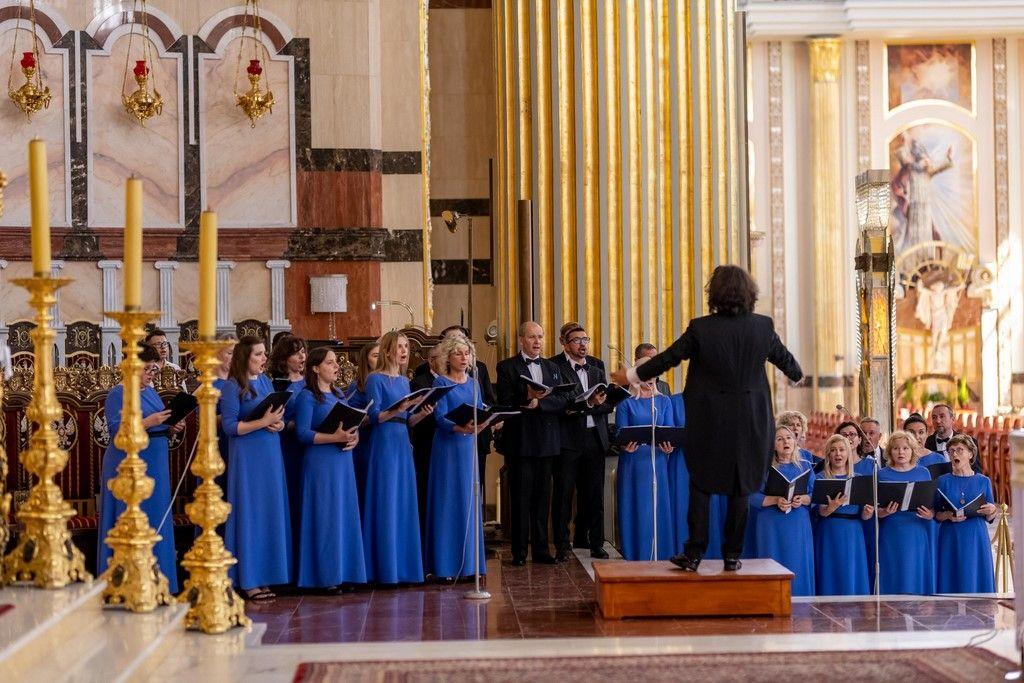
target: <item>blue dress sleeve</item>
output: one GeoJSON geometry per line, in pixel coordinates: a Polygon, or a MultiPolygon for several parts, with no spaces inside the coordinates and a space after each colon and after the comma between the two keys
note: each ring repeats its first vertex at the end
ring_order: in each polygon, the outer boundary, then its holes
{"type": "Polygon", "coordinates": [[[219,403],[221,410],[221,421],[222,429],[228,437],[234,438],[238,437],[238,425],[240,421],[240,404],[239,385],[233,380],[228,380],[223,387],[219,403]]]}
{"type": "Polygon", "coordinates": [[[813,497],[813,492],[816,476],[812,465],[808,464],[808,468],[810,472],[808,483],[808,488],[807,495],[813,497]]]}
{"type": "MultiPolygon", "coordinates": [[[[455,423],[446,418],[447,413],[461,405],[461,402],[455,401],[454,394],[460,390],[457,388],[448,392],[436,403],[433,415],[435,420],[436,427],[448,433],[454,433],[455,423]]],[[[433,387],[439,387],[446,385],[439,377],[434,380],[433,387]]]]}
{"type": "Polygon", "coordinates": [[[110,389],[105,400],[105,412],[109,439],[112,442],[119,429],[123,404],[123,385],[118,384],[110,389]]]}
{"type": "Polygon", "coordinates": [[[623,427],[631,426],[629,411],[630,399],[627,399],[618,405],[616,409],[615,414],[615,425],[617,429],[621,429],[623,427]]]}
{"type": "Polygon", "coordinates": [[[384,387],[377,374],[371,374],[368,378],[366,384],[366,396],[368,401],[373,401],[368,410],[367,414],[371,425],[377,424],[379,420],[379,415],[387,406],[383,405],[384,399],[383,391],[384,387]]]}
{"type": "Polygon", "coordinates": [[[295,406],[294,411],[295,432],[297,437],[300,442],[306,445],[313,445],[316,433],[313,429],[312,420],[315,407],[315,400],[311,392],[307,390],[303,390],[296,395],[290,402],[294,402],[295,406]]]}

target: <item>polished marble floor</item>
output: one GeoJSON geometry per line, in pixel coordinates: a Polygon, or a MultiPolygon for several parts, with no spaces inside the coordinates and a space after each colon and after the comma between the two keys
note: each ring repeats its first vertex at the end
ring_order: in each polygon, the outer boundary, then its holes
{"type": "Polygon", "coordinates": [[[954,631],[1013,628],[1013,610],[995,598],[966,597],[927,599],[894,596],[856,601],[820,599],[794,602],[791,618],[752,618],[604,620],[597,609],[593,579],[587,570],[588,558],[583,555],[564,564],[512,567],[507,561],[507,550],[499,549],[496,557],[487,561],[487,586],[493,597],[482,603],[463,598],[471,583],[448,586],[432,585],[362,591],[339,596],[299,595],[281,596],[270,602],[247,604],[247,611],[254,621],[267,625],[261,644],[333,643],[627,636],[662,636],[954,631]]]}

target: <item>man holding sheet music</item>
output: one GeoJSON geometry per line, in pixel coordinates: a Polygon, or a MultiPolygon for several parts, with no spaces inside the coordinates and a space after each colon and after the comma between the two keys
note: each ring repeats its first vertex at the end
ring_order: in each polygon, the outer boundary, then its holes
{"type": "Polygon", "coordinates": [[[549,550],[547,529],[551,499],[552,461],[560,452],[559,418],[573,398],[559,387],[565,380],[556,364],[540,356],[544,334],[543,327],[529,320],[519,327],[519,354],[497,363],[498,405],[523,411],[519,417],[508,421],[498,434],[497,448],[506,458],[510,479],[512,564],[518,566],[525,565],[528,547],[532,547],[532,562],[552,565],[555,561],[549,550]]]}
{"type": "Polygon", "coordinates": [[[749,494],[759,489],[769,465],[772,449],[774,419],[765,363],[770,361],[795,383],[804,377],[800,366],[776,334],[771,318],[753,313],[758,291],[752,277],[740,266],[726,265],[716,267],[706,288],[709,315],[691,320],[687,330],[670,347],[643,365],[613,373],[613,381],[622,384],[646,381],[689,359],[684,396],[687,424],[683,447],[690,478],[688,521],[689,536],[683,552],[671,560],[686,571],[696,571],[708,545],[710,502],[712,493],[728,496],[723,551],[727,571],[739,568],[747,517],[749,494]]]}
{"type": "Polygon", "coordinates": [[[563,377],[576,382],[574,393],[578,398],[571,403],[560,418],[561,451],[554,461],[552,524],[557,561],[568,560],[572,547],[589,549],[593,558],[607,559],[609,554],[603,549],[605,456],[609,448],[607,417],[614,407],[606,401],[607,393],[602,386],[607,384],[604,365],[601,360],[588,354],[589,337],[580,323],[570,322],[562,326],[559,337],[564,351],[550,359],[560,370],[563,377]],[[570,547],[569,529],[574,487],[576,491],[576,510],[574,539],[570,547]],[[592,387],[598,388],[587,396],[592,387]]]}

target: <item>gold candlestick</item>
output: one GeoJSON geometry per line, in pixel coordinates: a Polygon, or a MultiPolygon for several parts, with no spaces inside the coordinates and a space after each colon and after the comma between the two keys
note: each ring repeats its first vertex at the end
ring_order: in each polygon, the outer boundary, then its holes
{"type": "Polygon", "coordinates": [[[182,564],[190,573],[178,600],[191,604],[184,618],[186,628],[213,634],[222,633],[233,627],[247,627],[252,623],[245,614],[243,602],[231,585],[227,570],[237,562],[216,531],[217,526],[226,522],[231,511],[231,505],[223,499],[223,492],[214,479],[226,470],[220,454],[216,430],[216,403],[221,393],[213,385],[215,369],[221,364],[217,357],[219,351],[232,345],[234,341],[217,341],[208,339],[181,344],[182,348],[191,352],[194,366],[200,373],[200,388],[195,392],[199,405],[199,428],[197,453],[190,471],[202,480],[186,510],[190,520],[201,528],[202,532],[184,558],[182,564]]]}
{"type": "Polygon", "coordinates": [[[37,478],[17,516],[24,525],[24,530],[15,549],[3,559],[3,574],[7,581],[31,581],[40,588],[60,588],[72,582],[89,582],[93,577],[85,570],[83,554],[72,543],[66,523],[76,512],[63,498],[60,489],[53,480],[67,465],[69,454],[58,447],[58,437],[51,424],[62,416],[62,410],[56,398],[53,368],[53,341],[56,333],[50,328],[51,308],[55,303],[55,291],[70,283],[70,279],[38,275],[11,281],[29,292],[29,303],[35,311],[36,328],[31,332],[35,355],[32,399],[26,411],[28,418],[37,425],[22,456],[25,469],[37,478]]]}
{"type": "Polygon", "coordinates": [[[159,316],[158,312],[123,311],[105,313],[121,325],[120,335],[125,345],[124,357],[120,365],[124,390],[120,426],[113,443],[126,454],[117,468],[118,475],[106,484],[117,499],[125,503],[126,507],[104,541],[114,552],[101,578],[108,582],[101,596],[105,605],[121,605],[132,612],[149,612],[161,605],[169,605],[172,601],[166,576],[161,572],[152,548],[162,538],[151,526],[147,515],[141,508],[141,503],[152,495],[155,479],[146,475],[147,463],[138,455],[149,445],[149,437],[142,423],[140,374],[143,364],[139,356],[138,342],[145,336],[145,323],[159,316]]]}
{"type": "MultiPolygon", "coordinates": [[[[5,437],[5,425],[0,421],[0,587],[4,586],[7,582],[5,574],[2,570],[2,556],[9,540],[8,515],[10,510],[11,496],[6,490],[6,478],[8,474],[8,465],[3,441],[5,437]]],[[[2,417],[2,409],[5,377],[4,368],[0,367],[0,417],[2,417]]]]}

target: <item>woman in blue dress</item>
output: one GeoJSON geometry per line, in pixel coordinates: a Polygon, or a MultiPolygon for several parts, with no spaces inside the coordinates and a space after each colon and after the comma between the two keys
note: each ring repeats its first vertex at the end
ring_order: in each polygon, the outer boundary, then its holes
{"type": "MultiPolygon", "coordinates": [[[[935,590],[935,555],[930,528],[934,523],[934,509],[922,506],[914,510],[901,511],[895,502],[878,511],[879,525],[879,541],[880,593],[885,594],[933,594],[935,590]]],[[[903,431],[894,431],[890,437],[886,447],[885,458],[890,465],[879,470],[878,481],[931,481],[930,473],[926,468],[919,466],[913,449],[914,437],[903,431]]],[[[862,514],[863,519],[869,519],[874,512],[873,506],[865,505],[862,514]]]]}
{"type": "MultiPolygon", "coordinates": [[[[365,409],[369,403],[369,398],[366,392],[367,381],[371,373],[376,370],[379,353],[379,341],[364,345],[359,352],[356,367],[356,375],[354,380],[346,389],[346,401],[349,405],[361,409],[365,409]]],[[[367,421],[360,427],[358,443],[353,451],[353,464],[360,509],[363,509],[366,478],[373,425],[371,421],[367,421]]]]}
{"type": "MultiPolygon", "coordinates": [[[[676,535],[674,530],[668,457],[674,448],[669,443],[654,445],[652,465],[652,445],[635,443],[623,445],[618,459],[616,485],[617,493],[617,512],[622,556],[628,560],[664,560],[676,555],[676,535]],[[654,554],[654,533],[653,484],[657,476],[657,555],[654,554]]],[[[653,382],[643,382],[634,385],[635,395],[619,404],[616,409],[616,429],[652,424],[652,396],[657,419],[654,424],[661,426],[675,426],[675,416],[671,400],[667,396],[657,393],[653,382]]],[[[639,359],[639,364],[648,359],[639,359]]]]}
{"type": "MultiPolygon", "coordinates": [[[[872,475],[879,465],[873,455],[864,454],[864,445],[868,442],[859,424],[854,421],[844,421],[837,426],[834,433],[843,436],[850,444],[853,454],[853,467],[855,475],[872,475]]],[[[873,517],[866,520],[862,519],[864,542],[868,567],[869,586],[874,586],[875,568],[875,523],[873,517]]]]}
{"type": "Polygon", "coordinates": [[[436,425],[428,471],[424,557],[426,573],[441,581],[450,582],[459,577],[470,576],[475,573],[474,549],[476,549],[481,574],[485,573],[482,515],[474,515],[474,484],[476,480],[474,446],[476,436],[482,430],[470,425],[460,426],[447,419],[446,414],[464,404],[484,406],[476,380],[468,375],[467,368],[474,367],[475,359],[471,342],[460,336],[449,336],[442,341],[439,348],[439,365],[445,368],[445,372],[434,379],[433,387],[456,386],[438,401],[434,413],[436,425]]]}
{"type": "Polygon", "coordinates": [[[764,489],[750,495],[749,506],[758,510],[757,536],[757,548],[760,556],[772,558],[794,573],[791,589],[793,596],[814,595],[815,578],[814,571],[814,547],[809,512],[810,501],[814,478],[812,466],[801,457],[797,449],[796,436],[788,427],[777,426],[772,466],[790,480],[806,471],[811,471],[808,486],[808,494],[795,496],[790,500],[780,496],[764,495],[764,489]]]}
{"type": "Polygon", "coordinates": [[[372,402],[367,413],[374,430],[371,435],[363,507],[363,537],[368,581],[384,584],[409,583],[422,583],[424,578],[419,525],[415,471],[408,427],[432,413],[431,407],[409,414],[418,401],[406,399],[393,409],[387,409],[410,393],[410,384],[406,374],[409,352],[408,338],[396,331],[392,331],[381,337],[378,370],[367,379],[366,394],[372,402]]]}
{"type": "Polygon", "coordinates": [[[287,391],[292,394],[292,399],[286,404],[283,420],[286,426],[280,433],[281,450],[284,463],[288,491],[293,544],[293,557],[297,556],[299,537],[299,525],[302,509],[301,493],[303,488],[303,476],[302,461],[304,446],[297,437],[295,429],[296,398],[305,388],[305,374],[307,355],[306,340],[291,334],[283,334],[274,342],[268,361],[268,373],[272,379],[275,389],[287,391]]]}
{"type": "Polygon", "coordinates": [[[305,448],[302,458],[303,470],[296,585],[305,588],[326,588],[336,592],[344,585],[366,583],[366,568],[362,542],[360,514],[351,454],[358,440],[358,426],[347,431],[340,425],[334,433],[326,434],[315,431],[342,397],[334,386],[340,372],[336,354],[327,347],[317,347],[310,352],[306,368],[305,388],[295,399],[295,434],[305,448]]]}
{"type": "MultiPolygon", "coordinates": [[[[688,524],[687,517],[689,506],[689,476],[682,447],[673,450],[669,457],[669,480],[671,488],[672,515],[676,542],[674,546],[674,555],[683,552],[684,545],[688,537],[688,524]]],[[[675,426],[685,427],[685,407],[682,393],[670,396],[675,426]]]]}
{"type": "MultiPolygon", "coordinates": [[[[159,372],[160,354],[154,347],[142,344],[139,354],[143,364],[141,375],[141,395],[142,424],[149,437],[149,445],[139,454],[146,464],[146,474],[154,479],[155,485],[152,494],[141,505],[149,520],[149,524],[162,537],[153,548],[159,567],[168,580],[170,594],[178,593],[178,586],[172,515],[166,513],[171,504],[171,490],[168,449],[168,432],[173,428],[176,432],[185,426],[183,422],[169,428],[164,422],[171,416],[152,384],[153,379],[159,372]]],[[[117,468],[126,454],[115,446],[114,439],[120,427],[124,385],[119,383],[109,391],[105,403],[105,410],[109,441],[102,460],[101,483],[101,499],[99,515],[97,565],[98,574],[106,570],[113,551],[104,541],[125,507],[124,503],[115,498],[106,483],[117,476],[117,468]]]]}
{"type": "MultiPolygon", "coordinates": [[[[843,493],[818,506],[817,512],[819,520],[815,528],[815,556],[816,590],[818,595],[865,595],[870,593],[864,530],[859,506],[846,504],[846,499],[843,493]]],[[[849,441],[843,435],[833,435],[826,442],[823,450],[826,456],[823,470],[818,480],[827,479],[845,479],[855,476],[854,465],[854,451],[849,441]]]]}
{"type": "Polygon", "coordinates": [[[984,497],[984,504],[978,509],[979,516],[965,517],[949,511],[938,512],[935,519],[939,522],[937,571],[939,593],[995,593],[993,562],[987,525],[996,519],[996,510],[990,479],[984,475],[975,473],[972,466],[977,457],[976,446],[971,438],[965,435],[954,435],[947,444],[947,453],[951,458],[952,472],[938,478],[938,490],[956,506],[965,506],[980,495],[984,497]]]}
{"type": "Polygon", "coordinates": [[[258,600],[275,597],[269,586],[290,583],[292,576],[292,545],[288,494],[279,434],[284,427],[284,406],[276,410],[268,409],[263,416],[248,420],[249,414],[273,389],[271,379],[263,374],[267,359],[264,341],[257,337],[245,336],[237,344],[233,354],[230,376],[223,388],[220,400],[222,424],[228,439],[228,480],[227,499],[233,506],[226,525],[225,544],[239,561],[232,571],[232,577],[247,598],[258,600]]]}
{"type": "MultiPolygon", "coordinates": [[[[223,388],[230,375],[230,367],[235,343],[237,343],[237,339],[233,333],[222,333],[217,335],[217,341],[232,341],[232,345],[221,349],[216,356],[220,364],[214,371],[215,375],[213,382],[213,387],[223,394],[223,388]]],[[[226,491],[226,468],[228,457],[228,441],[223,429],[220,413],[221,407],[219,400],[216,408],[218,445],[221,457],[225,464],[225,472],[216,478],[216,482],[222,489],[226,491]]],[[[197,535],[202,530],[197,527],[197,535]]]]}

